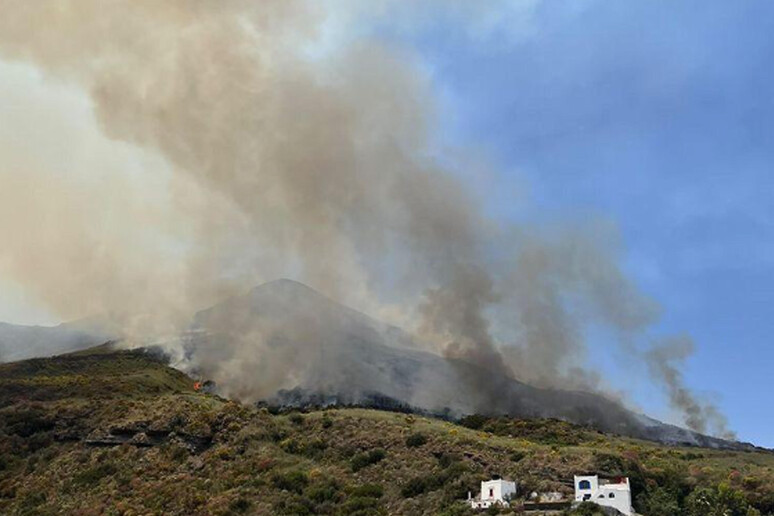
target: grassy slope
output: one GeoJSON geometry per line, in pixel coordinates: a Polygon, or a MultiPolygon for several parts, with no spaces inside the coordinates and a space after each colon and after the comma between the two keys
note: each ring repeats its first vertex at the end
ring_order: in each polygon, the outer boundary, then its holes
{"type": "Polygon", "coordinates": [[[0,514],[306,514],[466,514],[465,506],[457,501],[494,473],[519,480],[524,489],[570,491],[573,473],[629,474],[638,492],[673,483],[675,477],[681,486],[714,485],[725,481],[759,504],[774,503],[774,455],[763,452],[733,452],[673,448],[601,434],[556,421],[483,420],[478,431],[431,418],[361,409],[343,409],[279,415],[192,391],[191,380],[145,353],[103,349],[93,352],[0,365],[0,514]],[[421,434],[427,441],[411,448],[405,442],[411,434],[421,434]],[[113,446],[89,446],[121,437],[128,442],[113,446]]]}

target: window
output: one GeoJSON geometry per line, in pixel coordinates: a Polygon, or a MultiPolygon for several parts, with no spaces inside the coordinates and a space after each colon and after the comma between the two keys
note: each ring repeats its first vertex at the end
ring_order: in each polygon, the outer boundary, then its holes
{"type": "Polygon", "coordinates": [[[615,494],[614,493],[610,493],[609,496],[609,498],[615,498],[615,494]]]}
{"type": "Polygon", "coordinates": [[[490,488],[489,491],[489,498],[493,498],[494,496],[494,492],[493,488],[490,488]]]}
{"type": "Polygon", "coordinates": [[[591,489],[591,485],[589,481],[587,480],[583,480],[579,482],[579,489],[582,490],[586,490],[591,489]]]}

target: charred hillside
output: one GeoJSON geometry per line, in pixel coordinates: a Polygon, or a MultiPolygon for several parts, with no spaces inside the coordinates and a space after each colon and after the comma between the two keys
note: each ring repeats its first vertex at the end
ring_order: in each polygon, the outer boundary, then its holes
{"type": "MultiPolygon", "coordinates": [[[[539,388],[523,383],[499,370],[425,351],[407,332],[376,320],[332,300],[307,286],[291,280],[277,280],[257,287],[242,296],[233,297],[196,314],[186,335],[160,343],[175,358],[174,364],[178,369],[216,381],[220,395],[246,402],[263,402],[297,408],[332,405],[407,410],[454,419],[473,414],[527,418],[554,418],[612,433],[666,443],[734,449],[750,449],[750,445],[719,439],[663,423],[631,411],[619,402],[595,393],[539,388]]],[[[54,354],[58,350],[81,349],[120,335],[104,330],[115,326],[99,317],[49,328],[0,325],[0,350],[6,350],[6,359],[54,354]]],[[[78,353],[61,360],[78,361],[78,353]]]]}
{"type": "Polygon", "coordinates": [[[405,331],[382,323],[332,300],[305,285],[289,280],[278,280],[255,288],[245,295],[229,299],[197,314],[186,347],[193,368],[216,380],[224,395],[248,401],[264,400],[274,404],[302,407],[323,404],[374,406],[375,402],[412,408],[432,414],[456,418],[475,413],[493,416],[504,415],[521,418],[554,418],[612,433],[673,444],[745,449],[747,445],[706,436],[634,413],[618,402],[594,393],[536,388],[504,374],[463,360],[446,358],[421,349],[405,331]]]}

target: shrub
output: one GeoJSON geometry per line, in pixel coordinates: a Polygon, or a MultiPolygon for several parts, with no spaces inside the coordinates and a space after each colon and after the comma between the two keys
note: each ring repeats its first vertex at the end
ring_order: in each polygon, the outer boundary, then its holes
{"type": "Polygon", "coordinates": [[[444,452],[435,456],[438,460],[439,464],[442,468],[447,468],[456,462],[460,460],[458,455],[457,455],[444,452]]]}
{"type": "Polygon", "coordinates": [[[75,485],[84,486],[88,486],[96,484],[104,477],[114,475],[117,471],[116,466],[109,462],[108,463],[104,463],[88,469],[75,475],[72,480],[75,485]]]}
{"type": "Polygon", "coordinates": [[[574,509],[568,513],[574,516],[605,516],[601,509],[597,504],[590,502],[583,502],[574,509]]]}
{"type": "Polygon", "coordinates": [[[31,511],[26,514],[38,514],[33,510],[38,506],[43,504],[47,502],[47,497],[45,493],[40,491],[34,491],[26,494],[22,499],[20,505],[24,509],[28,509],[31,511]]]}
{"type": "Polygon", "coordinates": [[[292,413],[289,417],[289,421],[295,425],[299,425],[303,424],[304,420],[304,418],[301,414],[297,413],[292,413]]]}
{"type": "Polygon", "coordinates": [[[488,421],[488,417],[478,414],[474,414],[462,418],[459,422],[460,425],[471,429],[478,430],[482,428],[484,424],[488,421]]]}
{"type": "Polygon", "coordinates": [[[340,485],[334,480],[330,480],[323,484],[311,487],[306,490],[306,496],[317,504],[322,504],[326,502],[334,502],[338,501],[342,498],[342,494],[340,491],[340,485]]]}
{"type": "Polygon", "coordinates": [[[12,435],[17,435],[21,437],[29,437],[39,432],[44,432],[52,430],[55,425],[55,420],[41,409],[34,408],[28,409],[20,409],[10,413],[4,414],[6,432],[12,435]]]}
{"type": "Polygon", "coordinates": [[[673,493],[666,489],[659,487],[648,493],[643,493],[638,499],[638,504],[643,512],[651,516],[681,516],[683,513],[678,499],[673,493]]]}
{"type": "Polygon", "coordinates": [[[504,509],[497,505],[492,505],[486,510],[486,514],[491,515],[497,515],[501,513],[501,509],[504,509]]]}
{"type": "Polygon", "coordinates": [[[341,507],[339,513],[343,515],[362,516],[378,515],[379,500],[371,497],[352,497],[345,502],[341,507]]]}
{"type": "Polygon", "coordinates": [[[326,415],[322,419],[322,427],[325,429],[332,427],[333,423],[332,419],[326,415]]]}
{"type": "Polygon", "coordinates": [[[510,460],[513,462],[519,462],[526,457],[526,453],[522,451],[515,451],[510,454],[510,460]]]}
{"type": "Polygon", "coordinates": [[[414,497],[420,494],[438,489],[442,487],[451,481],[456,479],[467,470],[466,466],[462,463],[457,462],[451,465],[440,472],[428,475],[411,478],[401,489],[401,494],[406,498],[414,497]]]}
{"type": "Polygon", "coordinates": [[[353,497],[376,498],[382,498],[384,490],[381,485],[375,484],[364,484],[353,489],[352,494],[353,497]]]}
{"type": "Polygon", "coordinates": [[[288,433],[284,429],[275,427],[270,427],[266,432],[267,437],[271,440],[275,442],[279,442],[283,440],[287,437],[288,433]]]}
{"type": "Polygon", "coordinates": [[[745,476],[742,480],[742,484],[744,488],[750,490],[754,490],[763,484],[762,480],[753,476],[745,476]]]}
{"type": "Polygon", "coordinates": [[[472,514],[472,510],[469,505],[461,503],[458,499],[456,502],[438,514],[438,516],[467,516],[472,514]]]}
{"type": "Polygon", "coordinates": [[[411,448],[418,447],[422,446],[427,443],[427,438],[424,434],[420,433],[413,433],[407,437],[406,442],[407,447],[411,448]]]}
{"type": "Polygon", "coordinates": [[[427,478],[423,477],[415,477],[408,480],[406,484],[401,488],[401,495],[405,498],[410,498],[421,494],[428,490],[429,487],[427,478]]]}
{"type": "Polygon", "coordinates": [[[244,498],[240,497],[232,501],[229,505],[229,509],[233,512],[239,513],[243,513],[247,511],[251,506],[251,502],[244,498]]]}
{"type": "Polygon", "coordinates": [[[714,488],[704,488],[698,489],[689,495],[686,501],[686,513],[690,516],[748,516],[757,512],[750,512],[750,508],[744,496],[741,492],[735,490],[726,485],[722,484],[714,488]]]}
{"type": "Polygon", "coordinates": [[[294,496],[293,498],[280,500],[277,504],[274,505],[274,513],[282,515],[305,516],[315,514],[315,504],[307,498],[300,496],[294,496]]]}
{"type": "Polygon", "coordinates": [[[321,439],[313,439],[303,447],[303,454],[311,458],[319,458],[327,448],[328,444],[325,440],[321,439]]]}
{"type": "Polygon", "coordinates": [[[290,438],[284,440],[279,443],[280,448],[287,453],[294,454],[299,454],[303,451],[303,447],[296,439],[290,438]]]}
{"type": "Polygon", "coordinates": [[[299,495],[309,483],[308,476],[305,472],[299,471],[292,471],[290,472],[273,474],[272,483],[276,488],[299,493],[299,495]]]}
{"type": "Polygon", "coordinates": [[[176,462],[181,462],[186,459],[187,459],[190,453],[189,450],[182,446],[178,445],[173,445],[166,450],[170,458],[171,459],[176,462]]]}
{"type": "Polygon", "coordinates": [[[353,472],[356,472],[368,466],[379,462],[384,459],[385,455],[384,450],[378,449],[374,449],[369,452],[365,452],[355,455],[350,461],[353,472]]]}
{"type": "Polygon", "coordinates": [[[595,470],[599,471],[611,476],[627,474],[623,459],[616,455],[594,452],[594,466],[595,470]]]}

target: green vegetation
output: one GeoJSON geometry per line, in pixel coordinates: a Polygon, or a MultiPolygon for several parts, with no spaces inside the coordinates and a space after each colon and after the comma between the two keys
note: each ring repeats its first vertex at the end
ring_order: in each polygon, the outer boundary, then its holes
{"type": "MultiPolygon", "coordinates": [[[[631,479],[637,510],[647,516],[774,515],[774,454],[669,447],[613,436],[552,420],[519,421],[506,418],[468,417],[460,425],[421,416],[352,408],[284,414],[238,404],[213,395],[193,392],[191,380],[146,353],[103,349],[98,352],[0,365],[0,514],[120,514],[127,515],[319,514],[340,515],[425,514],[462,515],[472,513],[463,501],[468,491],[476,492],[480,481],[498,475],[519,480],[521,493],[551,491],[570,493],[573,474],[627,475],[631,479]]],[[[597,515],[594,505],[583,505],[571,514],[597,515]]]]}
{"type": "Polygon", "coordinates": [[[383,460],[386,454],[384,450],[380,449],[377,449],[357,454],[351,460],[351,467],[353,472],[356,472],[370,465],[375,464],[383,460]]]}
{"type": "Polygon", "coordinates": [[[427,443],[427,438],[424,434],[420,433],[413,433],[407,437],[406,441],[406,445],[411,448],[418,447],[422,446],[427,443]]]}
{"type": "Polygon", "coordinates": [[[605,514],[597,504],[590,502],[584,502],[572,510],[566,512],[565,514],[575,516],[605,516],[605,514]]]}

